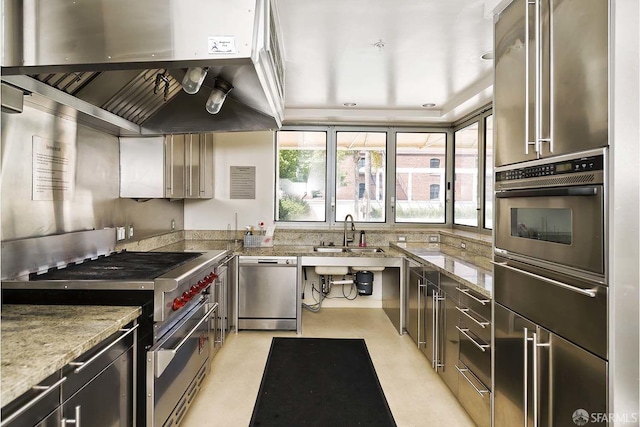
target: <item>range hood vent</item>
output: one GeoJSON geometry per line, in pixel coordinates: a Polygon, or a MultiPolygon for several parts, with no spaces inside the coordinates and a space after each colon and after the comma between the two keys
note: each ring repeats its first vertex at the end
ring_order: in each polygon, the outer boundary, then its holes
{"type": "Polygon", "coordinates": [[[281,125],[284,106],[284,58],[280,44],[277,14],[272,0],[187,0],[176,2],[165,0],[86,0],[82,2],[69,2],[65,0],[48,0],[39,3],[37,8],[27,7],[20,2],[9,2],[5,7],[2,71],[2,79],[14,85],[24,82],[23,89],[75,109],[87,116],[105,118],[110,114],[96,114],[95,107],[123,119],[129,124],[121,128],[128,136],[137,125],[141,134],[278,129],[281,125]],[[205,103],[217,77],[231,83],[234,88],[218,115],[206,114],[205,103]],[[182,92],[181,79],[190,67],[203,67],[209,70],[200,92],[193,96],[182,92]],[[68,95],[83,102],[69,101],[68,95]]]}

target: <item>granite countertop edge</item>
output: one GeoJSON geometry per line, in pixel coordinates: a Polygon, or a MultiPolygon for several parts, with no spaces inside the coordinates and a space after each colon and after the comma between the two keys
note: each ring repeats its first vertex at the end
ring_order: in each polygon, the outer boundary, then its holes
{"type": "Polygon", "coordinates": [[[2,305],[1,334],[1,393],[0,397],[3,407],[95,346],[141,315],[141,308],[136,306],[94,306],[32,305],[2,305]]]}
{"type": "Polygon", "coordinates": [[[411,243],[421,248],[421,250],[442,256],[445,260],[445,265],[449,260],[460,263],[477,272],[473,280],[467,277],[462,276],[442,266],[435,264],[424,258],[416,251],[411,249],[411,247],[403,247],[392,243],[391,246],[397,250],[410,256],[417,261],[426,264],[453,279],[466,286],[472,290],[488,298],[492,298],[492,287],[493,275],[491,271],[475,264],[471,260],[450,254],[444,251],[442,251],[439,244],[417,243],[411,243]],[[486,283],[479,283],[483,281],[486,283]]]}

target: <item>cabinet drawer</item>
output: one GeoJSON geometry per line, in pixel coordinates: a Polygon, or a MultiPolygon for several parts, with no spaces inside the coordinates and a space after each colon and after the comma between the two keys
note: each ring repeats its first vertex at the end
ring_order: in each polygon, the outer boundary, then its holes
{"type": "Polygon", "coordinates": [[[458,284],[455,290],[461,306],[469,308],[480,316],[486,319],[491,319],[491,299],[461,284],[458,284]]]}
{"type": "Polygon", "coordinates": [[[114,361],[133,346],[134,332],[125,332],[132,329],[133,325],[129,325],[121,331],[114,334],[64,367],[62,374],[68,378],[62,385],[62,401],[67,400],[77,392],[114,361]]]}
{"type": "Polygon", "coordinates": [[[60,418],[58,409],[60,402],[61,385],[65,380],[61,378],[59,372],[57,372],[46,379],[33,388],[11,402],[2,408],[1,418],[6,427],[29,427],[36,426],[41,427],[58,426],[58,422],[60,418]],[[13,419],[6,423],[12,416],[13,419]]]}
{"type": "Polygon", "coordinates": [[[459,375],[458,396],[459,401],[478,427],[490,427],[491,423],[491,393],[488,387],[474,375],[460,360],[456,366],[459,375]]]}

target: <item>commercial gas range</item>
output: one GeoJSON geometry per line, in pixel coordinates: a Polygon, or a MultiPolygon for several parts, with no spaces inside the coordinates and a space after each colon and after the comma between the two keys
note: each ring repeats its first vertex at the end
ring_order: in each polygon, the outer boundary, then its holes
{"type": "Polygon", "coordinates": [[[112,252],[115,242],[115,232],[110,229],[2,243],[3,276],[6,271],[23,273],[16,277],[2,279],[2,303],[97,305],[138,305],[142,307],[138,337],[136,421],[138,426],[178,425],[208,372],[212,358],[222,341],[216,289],[217,270],[226,260],[228,251],[182,252],[112,252]],[[102,242],[99,248],[86,242],[102,242]],[[77,243],[70,246],[68,239],[77,243]]]}

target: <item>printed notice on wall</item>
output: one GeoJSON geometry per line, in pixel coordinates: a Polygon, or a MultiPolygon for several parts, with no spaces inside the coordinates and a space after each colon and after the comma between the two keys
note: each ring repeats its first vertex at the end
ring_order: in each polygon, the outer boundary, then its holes
{"type": "Polygon", "coordinates": [[[256,177],[256,166],[230,166],[230,199],[255,199],[256,177]]]}
{"type": "Polygon", "coordinates": [[[32,182],[32,200],[37,201],[68,200],[73,199],[75,187],[75,146],[35,136],[33,137],[32,182]]]}

